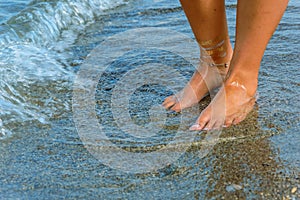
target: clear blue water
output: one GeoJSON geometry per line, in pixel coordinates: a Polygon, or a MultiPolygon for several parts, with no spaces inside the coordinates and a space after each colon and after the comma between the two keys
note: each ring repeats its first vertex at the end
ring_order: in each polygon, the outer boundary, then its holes
{"type": "MultiPolygon", "coordinates": [[[[299,1],[291,1],[285,14],[265,53],[260,73],[258,106],[244,123],[223,131],[219,141],[205,158],[200,157],[201,146],[197,141],[201,140],[204,133],[200,133],[187,150],[178,160],[156,171],[134,174],[113,169],[99,161],[87,150],[76,129],[72,108],[73,85],[76,75],[93,49],[109,37],[135,28],[156,27],[171,29],[193,37],[179,2],[168,0],[140,0],[136,1],[116,0],[55,0],[51,1],[43,0],[28,1],[24,0],[6,1],[0,0],[0,169],[0,199],[53,199],[57,198],[108,199],[171,199],[205,199],[262,198],[273,199],[288,195],[294,198],[299,198],[300,182],[300,105],[299,101],[300,91],[299,51],[300,47],[300,5],[299,1]],[[294,194],[290,192],[292,187],[298,187],[298,193],[294,194]]],[[[111,92],[117,80],[133,67],[137,67],[143,64],[149,59],[163,60],[181,71],[187,79],[193,71],[192,67],[166,52],[144,52],[135,51],[118,59],[99,81],[97,88],[96,103],[96,112],[100,122],[105,123],[106,133],[114,143],[125,149],[132,151],[139,148],[153,151],[172,140],[173,133],[179,128],[180,115],[169,114],[166,128],[157,136],[144,139],[136,138],[122,133],[111,116],[110,105],[111,92]]],[[[130,111],[136,125],[146,125],[149,121],[149,109],[163,100],[169,91],[156,85],[146,85],[135,91],[130,101],[130,111]]],[[[235,10],[236,1],[226,1],[231,40],[234,44],[235,10]]],[[[210,100],[206,99],[200,105],[200,110],[210,100]]],[[[196,118],[197,109],[190,114],[196,118]]],[[[187,48],[185,44],[178,44],[183,49],[187,48]]],[[[178,82],[175,86],[182,87],[183,83],[178,82]]],[[[194,121],[192,117],[188,123],[194,121]]],[[[106,51],[111,53],[112,49],[106,51]]]]}

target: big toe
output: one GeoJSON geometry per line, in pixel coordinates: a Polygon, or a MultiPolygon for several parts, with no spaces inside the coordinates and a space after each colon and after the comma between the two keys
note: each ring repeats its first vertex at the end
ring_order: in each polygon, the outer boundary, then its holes
{"type": "Polygon", "coordinates": [[[210,117],[209,117],[208,113],[205,112],[205,109],[200,115],[196,121],[195,124],[190,127],[190,130],[194,131],[198,130],[196,131],[206,130],[207,126],[208,125],[210,121],[210,117]]]}

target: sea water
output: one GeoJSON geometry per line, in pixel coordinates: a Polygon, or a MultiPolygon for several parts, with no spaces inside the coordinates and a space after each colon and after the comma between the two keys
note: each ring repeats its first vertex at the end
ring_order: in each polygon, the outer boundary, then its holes
{"type": "MultiPolygon", "coordinates": [[[[8,1],[0,0],[0,175],[0,199],[20,199],[75,198],[91,199],[98,198],[159,199],[168,198],[189,199],[218,198],[222,197],[257,198],[264,196],[278,197],[290,195],[291,188],[300,186],[299,176],[300,158],[299,150],[300,134],[299,118],[300,108],[299,100],[300,90],[299,52],[300,6],[299,1],[291,1],[287,10],[265,53],[260,73],[257,106],[245,122],[223,131],[215,146],[203,156],[202,148],[206,133],[198,133],[192,141],[183,144],[189,146],[177,160],[152,171],[132,173],[140,167],[131,167],[130,173],[114,168],[89,152],[87,146],[78,133],[78,125],[74,119],[74,83],[78,74],[91,52],[109,38],[121,33],[139,28],[165,28],[182,33],[191,38],[194,38],[179,2],[168,0],[88,0],[84,1],[76,0],[33,1],[23,0],[8,1]]],[[[130,97],[128,109],[130,114],[127,122],[146,128],[150,121],[163,127],[158,134],[147,138],[134,137],[120,128],[112,115],[111,97],[118,80],[135,67],[140,67],[150,62],[154,63],[161,61],[174,68],[188,79],[195,69],[184,60],[165,51],[134,50],[123,55],[110,66],[99,80],[95,97],[95,108],[97,116],[112,144],[127,151],[141,154],[155,151],[170,143],[174,145],[174,151],[178,151],[180,145],[173,141],[175,135],[181,126],[181,114],[164,113],[157,107],[170,92],[167,88],[156,85],[146,84],[138,88],[130,97]],[[160,124],[163,115],[167,121],[160,124]]],[[[226,1],[231,40],[234,45],[236,1],[226,1]]],[[[191,115],[186,123],[186,129],[209,102],[207,97],[195,110],[190,110],[191,115]]],[[[184,83],[173,81],[174,76],[166,80],[180,88],[184,83]]],[[[188,49],[188,45],[179,43],[179,48],[188,49]]],[[[194,60],[198,60],[194,52],[190,52],[194,60]]],[[[112,53],[113,49],[107,48],[105,52],[112,53]]],[[[163,70],[155,72],[158,76],[162,74],[163,70]]]]}

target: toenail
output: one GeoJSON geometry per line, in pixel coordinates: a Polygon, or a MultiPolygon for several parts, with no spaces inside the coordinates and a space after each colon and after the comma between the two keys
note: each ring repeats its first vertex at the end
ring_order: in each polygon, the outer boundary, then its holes
{"type": "Polygon", "coordinates": [[[195,124],[191,126],[189,130],[200,130],[201,128],[202,127],[198,124],[195,124]]]}
{"type": "Polygon", "coordinates": [[[211,130],[211,128],[206,127],[202,130],[206,131],[211,130]]]}

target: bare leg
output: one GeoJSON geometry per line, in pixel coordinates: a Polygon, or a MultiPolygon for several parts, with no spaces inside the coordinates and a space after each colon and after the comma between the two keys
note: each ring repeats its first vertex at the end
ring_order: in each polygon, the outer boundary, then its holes
{"type": "Polygon", "coordinates": [[[262,58],[267,45],[281,18],[288,4],[288,0],[238,0],[236,38],[236,43],[229,71],[225,83],[208,107],[202,112],[197,120],[195,125],[191,127],[191,130],[208,130],[218,128],[222,125],[229,126],[233,124],[236,124],[243,120],[251,110],[254,104],[254,97],[256,92],[258,79],[258,74],[262,58]],[[215,113],[225,113],[222,117],[215,113]]]}
{"type": "Polygon", "coordinates": [[[201,54],[200,57],[203,62],[199,63],[199,68],[194,73],[191,79],[182,91],[175,95],[166,98],[163,104],[164,107],[178,112],[182,109],[189,107],[199,102],[208,92],[210,90],[220,86],[223,82],[228,70],[224,65],[220,65],[213,67],[209,67],[208,64],[220,64],[229,63],[232,56],[232,50],[228,34],[224,0],[181,0],[181,3],[188,19],[194,34],[200,46],[200,50],[201,54]]]}

